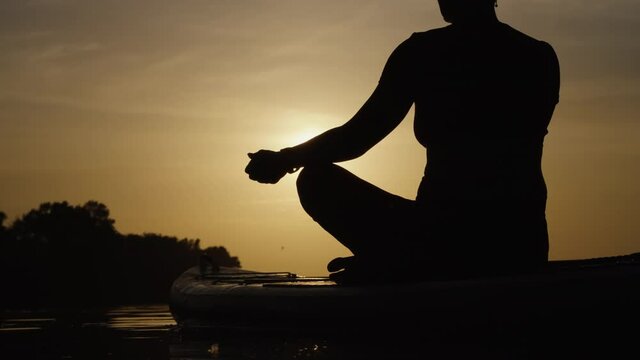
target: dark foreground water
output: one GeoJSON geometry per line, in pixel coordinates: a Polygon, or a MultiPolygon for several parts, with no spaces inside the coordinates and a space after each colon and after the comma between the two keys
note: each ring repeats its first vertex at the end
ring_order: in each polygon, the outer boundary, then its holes
{"type": "Polygon", "coordinates": [[[166,305],[147,305],[99,309],[44,311],[3,311],[0,326],[0,359],[230,359],[347,359],[442,358],[443,354],[477,354],[481,348],[483,353],[505,358],[523,351],[525,343],[503,348],[491,348],[484,344],[469,342],[461,342],[435,345],[430,339],[396,337],[389,335],[410,331],[418,334],[420,329],[382,329],[370,332],[365,336],[355,333],[341,333],[339,324],[333,329],[326,329],[320,332],[299,331],[295,329],[233,329],[198,332],[185,331],[177,327],[166,305]]]}
{"type": "MultiPolygon", "coordinates": [[[[594,328],[578,333],[550,328],[521,334],[511,329],[492,331],[488,329],[472,329],[471,336],[440,338],[421,334],[421,325],[409,322],[402,328],[382,328],[368,327],[366,333],[340,332],[341,325],[318,332],[300,331],[296,329],[278,330],[250,329],[220,330],[191,333],[177,327],[166,305],[147,305],[100,309],[44,311],[3,311],[0,320],[0,359],[264,359],[324,359],[328,360],[357,359],[447,359],[455,358],[522,359],[557,358],[582,358],[586,355],[595,355],[596,348],[605,359],[620,353],[621,345],[630,344],[627,339],[618,343],[618,335],[603,340],[602,335],[615,331],[626,335],[628,330],[594,328]]],[[[628,334],[634,344],[638,334],[636,324],[629,324],[628,334]]]]}
{"type": "Polygon", "coordinates": [[[0,358],[9,359],[170,359],[170,335],[175,323],[166,305],[145,305],[120,307],[105,309],[7,311],[3,312],[0,324],[0,358]]]}

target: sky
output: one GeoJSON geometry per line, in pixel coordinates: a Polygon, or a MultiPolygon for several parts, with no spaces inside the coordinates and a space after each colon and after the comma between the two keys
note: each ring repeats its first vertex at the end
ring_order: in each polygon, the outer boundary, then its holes
{"type": "MultiPolygon", "coordinates": [[[[373,91],[389,54],[414,32],[445,26],[435,0],[30,0],[3,0],[0,4],[0,209],[12,220],[44,202],[65,201],[75,205],[94,199],[107,205],[120,233],[152,233],[201,239],[205,246],[225,246],[248,270],[289,271],[310,275],[325,275],[327,261],[350,253],[306,215],[296,199],[295,174],[272,186],[251,182],[244,172],[248,152],[291,146],[349,120],[373,91]]],[[[499,0],[498,15],[500,20],[555,47],[561,66],[561,94],[545,143],[543,169],[549,192],[547,207],[551,259],[570,259],[640,252],[640,3],[636,0],[499,0]]],[[[399,128],[361,158],[341,164],[363,178],[391,192],[414,199],[427,156],[412,134],[412,110],[399,128]]]]}

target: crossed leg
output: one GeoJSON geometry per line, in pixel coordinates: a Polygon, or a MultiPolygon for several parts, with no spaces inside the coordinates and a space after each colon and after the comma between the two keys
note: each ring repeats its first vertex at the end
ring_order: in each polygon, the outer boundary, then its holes
{"type": "Polygon", "coordinates": [[[355,263],[369,275],[374,274],[390,259],[397,260],[397,255],[403,251],[411,251],[412,246],[425,242],[420,228],[422,223],[416,202],[387,192],[359,178],[348,171],[334,164],[306,166],[298,176],[297,187],[301,203],[306,212],[323,228],[353,253],[355,257],[348,259],[340,258],[331,262],[328,267],[329,271],[335,271],[341,268],[350,268],[355,263]]]}
{"type": "Polygon", "coordinates": [[[535,216],[525,217],[526,222],[508,221],[509,214],[488,206],[486,211],[462,219],[442,217],[437,209],[429,211],[418,203],[387,192],[359,178],[348,171],[334,164],[306,166],[299,175],[297,183],[298,192],[303,208],[316,222],[354,254],[353,258],[339,258],[329,263],[328,270],[332,272],[345,269],[351,272],[349,281],[357,282],[370,280],[401,281],[415,277],[443,278],[475,276],[485,274],[510,273],[535,270],[546,264],[547,249],[546,224],[543,217],[537,224],[535,216]],[[495,228],[493,217],[500,211],[505,214],[505,224],[495,228]]]}

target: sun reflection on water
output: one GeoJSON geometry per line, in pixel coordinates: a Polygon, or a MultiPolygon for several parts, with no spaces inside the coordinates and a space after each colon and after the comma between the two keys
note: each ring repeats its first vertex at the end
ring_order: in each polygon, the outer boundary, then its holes
{"type": "Polygon", "coordinates": [[[43,329],[44,327],[49,326],[57,320],[54,318],[42,318],[44,317],[29,318],[11,317],[13,318],[2,319],[0,322],[0,332],[20,332],[39,331],[43,329]]]}
{"type": "Polygon", "coordinates": [[[112,329],[141,332],[146,331],[168,331],[176,324],[172,316],[165,305],[159,305],[155,306],[125,306],[112,309],[106,313],[107,319],[106,326],[112,329]]]}

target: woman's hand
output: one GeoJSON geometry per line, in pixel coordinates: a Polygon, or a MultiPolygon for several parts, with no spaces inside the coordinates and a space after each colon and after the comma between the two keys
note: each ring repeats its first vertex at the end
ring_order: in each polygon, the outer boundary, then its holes
{"type": "Polygon", "coordinates": [[[276,152],[268,150],[261,150],[255,153],[249,153],[248,155],[251,160],[245,169],[245,171],[249,176],[250,179],[261,183],[272,184],[276,183],[288,173],[294,172],[289,160],[282,152],[276,152]]]}

